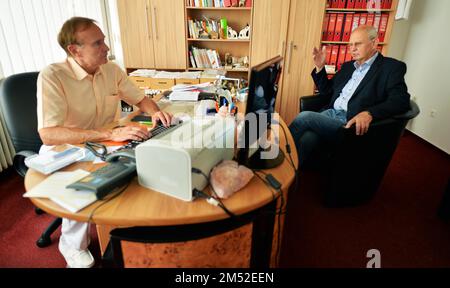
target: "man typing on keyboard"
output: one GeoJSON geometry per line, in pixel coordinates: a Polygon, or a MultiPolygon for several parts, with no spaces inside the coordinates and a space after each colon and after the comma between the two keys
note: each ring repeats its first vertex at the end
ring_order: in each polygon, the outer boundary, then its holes
{"type": "MultiPolygon", "coordinates": [[[[126,73],[119,68],[116,64],[109,62],[107,57],[109,48],[104,41],[105,37],[101,30],[91,18],[74,17],[64,23],[58,36],[58,41],[60,45],[66,52],[68,56],[65,62],[52,64],[42,70],[39,76],[37,85],[38,117],[38,128],[41,139],[45,145],[78,144],[89,141],[94,142],[110,140],[119,142],[129,140],[142,141],[148,139],[149,133],[146,128],[136,125],[107,129],[101,128],[120,118],[120,100],[138,106],[140,110],[151,115],[154,123],[159,122],[166,127],[171,124],[172,115],[161,111],[154,101],[146,97],[143,92],[128,80],[126,73]]],[[[87,248],[89,243],[89,228],[88,223],[81,223],[63,218],[59,248],[69,267],[93,267],[94,259],[87,248]]]]}

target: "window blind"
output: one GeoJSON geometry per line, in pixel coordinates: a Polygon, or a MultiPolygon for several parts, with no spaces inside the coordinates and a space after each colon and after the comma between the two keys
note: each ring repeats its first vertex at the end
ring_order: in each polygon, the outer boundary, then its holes
{"type": "MultiPolygon", "coordinates": [[[[88,17],[97,21],[99,26],[105,34],[107,44],[109,36],[106,0],[0,0],[0,79],[18,73],[34,71],[39,71],[49,64],[62,61],[67,57],[64,51],[57,42],[57,35],[63,23],[68,19],[74,16],[88,17]]],[[[15,153],[0,114],[0,172],[12,164],[12,159],[15,153]]]]}

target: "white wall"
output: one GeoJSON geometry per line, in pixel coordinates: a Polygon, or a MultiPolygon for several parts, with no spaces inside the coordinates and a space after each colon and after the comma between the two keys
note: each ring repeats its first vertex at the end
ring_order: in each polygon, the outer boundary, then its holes
{"type": "Polygon", "coordinates": [[[403,60],[409,66],[405,79],[412,97],[420,107],[421,112],[418,117],[410,122],[408,129],[427,141],[446,152],[450,153],[450,49],[450,25],[449,21],[450,1],[446,0],[415,0],[412,8],[409,20],[405,21],[397,21],[394,25],[389,52],[389,56],[403,60]]]}

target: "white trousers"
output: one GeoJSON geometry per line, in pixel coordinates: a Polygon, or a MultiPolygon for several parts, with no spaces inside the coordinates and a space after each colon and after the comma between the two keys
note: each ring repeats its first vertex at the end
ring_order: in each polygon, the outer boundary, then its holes
{"type": "Polygon", "coordinates": [[[66,247],[70,247],[79,250],[84,250],[88,248],[90,241],[89,229],[90,225],[89,223],[81,222],[76,221],[63,218],[62,221],[60,243],[66,247]]]}

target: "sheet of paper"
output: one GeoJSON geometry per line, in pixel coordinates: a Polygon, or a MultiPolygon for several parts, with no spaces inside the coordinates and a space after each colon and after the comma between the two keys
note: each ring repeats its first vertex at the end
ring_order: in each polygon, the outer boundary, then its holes
{"type": "Polygon", "coordinates": [[[68,189],[66,186],[90,174],[90,173],[79,168],[78,170],[69,172],[57,172],[51,175],[32,189],[24,194],[23,197],[29,198],[33,197],[40,198],[48,198],[64,208],[75,213],[97,200],[95,194],[91,191],[78,191],[74,189],[68,189]]]}
{"type": "Polygon", "coordinates": [[[169,100],[172,101],[198,101],[199,92],[190,92],[182,91],[184,92],[173,91],[169,96],[169,100]]]}

